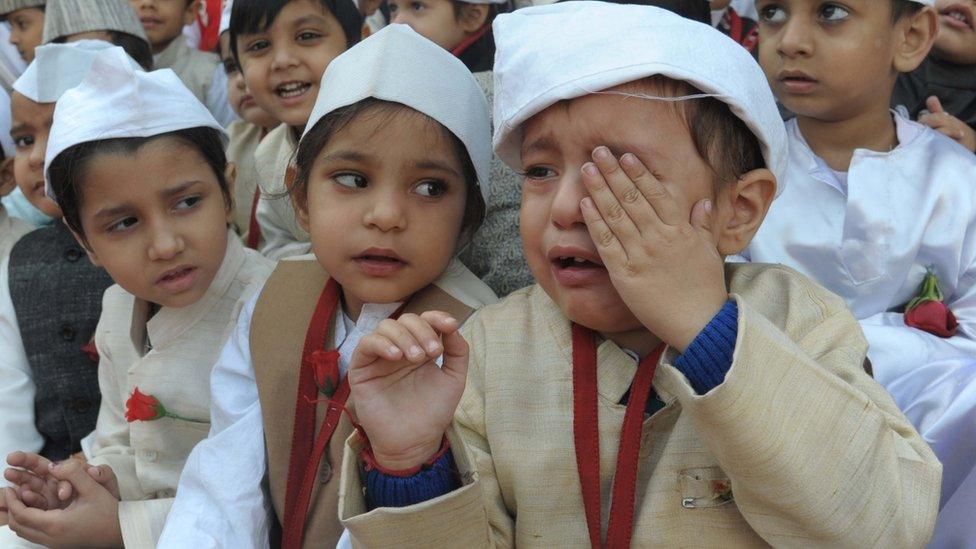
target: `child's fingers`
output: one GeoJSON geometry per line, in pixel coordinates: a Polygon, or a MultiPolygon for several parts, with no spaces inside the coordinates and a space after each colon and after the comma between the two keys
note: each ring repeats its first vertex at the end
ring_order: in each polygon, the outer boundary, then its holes
{"type": "Polygon", "coordinates": [[[20,493],[20,498],[27,506],[42,510],[47,510],[51,508],[50,502],[41,494],[33,490],[21,488],[20,493]]]}
{"type": "Polygon", "coordinates": [[[605,263],[614,263],[621,264],[627,261],[626,252],[617,237],[604,220],[591,198],[587,197],[582,200],[580,205],[583,217],[589,233],[597,248],[599,254],[605,263]]]}
{"type": "Polygon", "coordinates": [[[57,497],[61,502],[65,502],[71,499],[73,495],[73,488],[70,482],[62,480],[57,482],[57,497]]]}
{"type": "Polygon", "coordinates": [[[51,519],[48,515],[48,511],[41,510],[28,507],[18,499],[13,490],[7,488],[5,496],[8,508],[8,528],[19,536],[30,541],[47,546],[54,546],[54,541],[45,532],[51,525],[51,519]]]}
{"type": "Polygon", "coordinates": [[[421,314],[421,318],[427,322],[438,332],[443,335],[457,331],[460,327],[458,320],[448,313],[440,311],[428,311],[421,314]]]}
{"type": "Polygon", "coordinates": [[[354,352],[352,360],[350,364],[350,370],[367,366],[379,359],[389,361],[394,361],[401,360],[403,356],[399,348],[390,340],[382,335],[374,333],[363,337],[354,352]]]}
{"type": "Polygon", "coordinates": [[[676,226],[685,222],[673,197],[662,182],[658,180],[634,154],[628,153],[621,157],[620,165],[629,178],[633,181],[645,200],[653,209],[660,221],[671,226],[676,226]]]}
{"type": "Polygon", "coordinates": [[[622,158],[619,162],[606,147],[599,147],[593,152],[592,157],[608,186],[624,210],[636,226],[639,232],[661,221],[628,173],[622,168],[622,158]]]}
{"type": "Polygon", "coordinates": [[[10,466],[28,470],[40,476],[45,476],[52,462],[44,457],[34,453],[14,452],[7,456],[7,461],[10,466]]]}
{"type": "Polygon", "coordinates": [[[421,342],[417,340],[407,327],[401,323],[390,319],[386,319],[380,323],[375,333],[383,336],[393,342],[400,350],[404,358],[413,363],[418,363],[426,361],[427,357],[421,342]]]}
{"type": "Polygon", "coordinates": [[[425,351],[428,358],[435,358],[441,354],[442,348],[439,334],[435,330],[429,323],[420,316],[415,314],[403,314],[397,321],[408,330],[413,337],[425,351]]]}
{"type": "Polygon", "coordinates": [[[932,113],[941,113],[945,112],[943,107],[939,98],[935,96],[929,96],[926,101],[926,109],[932,113]]]}
{"type": "Polygon", "coordinates": [[[469,352],[469,348],[466,341],[459,332],[455,331],[444,334],[443,339],[444,351],[443,370],[453,372],[460,380],[465,380],[468,366],[469,352]]]}
{"type": "Polygon", "coordinates": [[[711,231],[712,225],[712,201],[709,199],[702,199],[693,206],[691,217],[691,224],[708,243],[715,244],[714,238],[711,231]]]}
{"type": "Polygon", "coordinates": [[[599,214],[603,219],[605,223],[615,236],[622,241],[634,241],[641,238],[640,231],[612,191],[595,163],[590,162],[583,165],[581,170],[583,182],[599,214]]]}
{"type": "Polygon", "coordinates": [[[86,465],[77,460],[70,459],[51,467],[51,475],[58,480],[66,482],[73,485],[79,496],[92,492],[94,490],[104,490],[86,471],[86,465]]]}

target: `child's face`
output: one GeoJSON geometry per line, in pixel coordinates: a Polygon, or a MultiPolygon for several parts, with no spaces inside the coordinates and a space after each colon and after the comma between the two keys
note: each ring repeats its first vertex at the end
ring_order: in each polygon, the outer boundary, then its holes
{"type": "Polygon", "coordinates": [[[44,165],[47,142],[55,108],[55,103],[43,104],[37,103],[14,91],[11,97],[11,115],[12,119],[11,134],[16,146],[14,161],[14,177],[19,188],[33,206],[49,217],[61,218],[61,212],[55,202],[46,196],[44,186],[44,165]]]}
{"type": "Polygon", "coordinates": [[[258,105],[277,120],[295,128],[302,128],[308,120],[317,97],[321,79],[329,63],[346,49],[347,40],[338,21],[318,0],[293,0],[283,8],[271,26],[262,32],[237,36],[237,51],[247,88],[252,94],[258,105]]]}
{"type": "Polygon", "coordinates": [[[80,215],[85,244],[93,263],[104,267],[113,279],[127,291],[142,299],[165,307],[183,307],[196,302],[205,294],[220,267],[226,250],[228,207],[214,173],[196,149],[175,138],[167,137],[149,142],[133,154],[99,154],[88,161],[80,183],[80,215]]]}
{"type": "Polygon", "coordinates": [[[947,61],[962,65],[976,65],[976,0],[936,0],[936,9],[940,16],[940,26],[933,50],[933,54],[947,61]]]}
{"type": "Polygon", "coordinates": [[[23,60],[28,64],[33,61],[35,48],[43,43],[43,30],[45,15],[43,10],[35,7],[31,7],[14,11],[8,15],[7,19],[10,25],[10,34],[9,41],[18,51],[23,60]]]}
{"type": "Polygon", "coordinates": [[[388,4],[392,23],[406,24],[419,34],[434,42],[448,51],[452,50],[466,38],[468,34],[456,17],[455,10],[451,0],[389,0],[388,4]]]}
{"type": "Polygon", "coordinates": [[[589,95],[551,106],[525,123],[521,152],[524,176],[520,226],[526,260],[536,280],[568,317],[575,322],[606,334],[624,333],[643,329],[613,286],[583,219],[580,203],[588,194],[581,177],[581,169],[598,146],[607,146],[616,157],[632,152],[674,195],[684,216],[690,219],[692,207],[700,200],[712,197],[714,175],[698,153],[686,123],[672,105],[662,102],[607,95],[589,95]]]}
{"type": "Polygon", "coordinates": [[[194,22],[199,7],[198,0],[128,0],[138,15],[141,23],[150,43],[153,54],[157,54],[163,51],[173,40],[181,35],[184,27],[194,22]]]}
{"type": "Polygon", "coordinates": [[[227,77],[227,88],[228,100],[235,113],[247,122],[265,128],[271,128],[277,125],[277,121],[257,105],[252,96],[247,90],[244,78],[236,61],[230,51],[229,44],[229,33],[224,32],[219,39],[222,63],[227,77]]]}
{"type": "Polygon", "coordinates": [[[777,98],[786,108],[800,116],[826,121],[848,120],[866,112],[888,109],[897,72],[893,66],[899,33],[892,21],[892,9],[888,0],[850,0],[842,4],[817,0],[758,0],[760,39],[759,60],[777,98]]]}
{"type": "Polygon", "coordinates": [[[442,273],[455,253],[462,224],[468,190],[451,142],[438,125],[423,115],[404,109],[392,114],[367,112],[360,115],[333,136],[317,156],[308,182],[306,203],[295,205],[300,220],[310,233],[313,251],[325,270],[342,285],[347,307],[356,312],[363,302],[386,303],[401,301],[436,280],[442,273]]]}

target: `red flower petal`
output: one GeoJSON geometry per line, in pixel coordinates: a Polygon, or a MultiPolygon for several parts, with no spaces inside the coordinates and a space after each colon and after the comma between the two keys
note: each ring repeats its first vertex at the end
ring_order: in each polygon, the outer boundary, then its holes
{"type": "Polygon", "coordinates": [[[338,386],[340,374],[339,367],[339,351],[334,349],[328,351],[322,350],[314,351],[310,357],[311,366],[313,369],[314,377],[319,390],[328,396],[332,396],[338,386]]]}
{"type": "Polygon", "coordinates": [[[957,333],[958,323],[954,315],[941,301],[924,301],[905,313],[904,319],[906,325],[943,338],[948,338],[953,336],[957,333]]]}
{"type": "Polygon", "coordinates": [[[142,421],[149,421],[157,419],[163,415],[163,408],[157,399],[150,395],[146,395],[141,393],[137,387],[126,403],[126,412],[125,416],[127,422],[142,421]]]}

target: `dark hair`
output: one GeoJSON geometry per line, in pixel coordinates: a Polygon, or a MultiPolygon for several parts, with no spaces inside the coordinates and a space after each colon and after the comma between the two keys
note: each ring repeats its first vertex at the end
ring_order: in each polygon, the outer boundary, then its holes
{"type": "Polygon", "coordinates": [[[909,0],[891,0],[892,16],[893,21],[896,22],[906,15],[913,15],[922,10],[923,6],[915,1],[909,0]]]}
{"type": "MultiPolygon", "coordinates": [[[[715,184],[732,183],[750,171],[767,167],[758,138],[741,119],[732,112],[727,104],[714,97],[675,102],[676,108],[688,126],[693,142],[700,157],[705,160],[715,176],[715,184]]],[[[656,74],[633,84],[639,87],[649,87],[675,97],[700,94],[704,92],[687,83],[656,74]]]]}
{"type": "MultiPolygon", "coordinates": [[[[108,32],[112,44],[120,47],[146,71],[152,71],[154,64],[153,57],[150,44],[145,40],[137,36],[124,32],[108,30],[108,32]]],[[[67,36],[62,36],[51,41],[54,43],[63,43],[67,42],[67,36]]]]}
{"type": "MultiPolygon", "coordinates": [[[[229,29],[230,35],[230,47],[233,57],[238,60],[237,39],[239,35],[262,32],[272,25],[283,8],[293,0],[235,0],[232,9],[229,29]]],[[[347,47],[351,47],[360,41],[364,19],[353,0],[316,0],[337,19],[344,33],[346,39],[347,47]]]]}
{"type": "MultiPolygon", "coordinates": [[[[399,103],[369,98],[336,110],[323,117],[313,127],[300,141],[296,155],[297,172],[293,184],[288,190],[301,204],[307,200],[307,187],[315,160],[331,139],[346,127],[362,117],[368,115],[392,117],[406,110],[420,114],[399,103]]],[[[485,212],[485,204],[478,186],[478,177],[474,166],[466,147],[455,134],[433,119],[421,114],[450,141],[454,153],[462,169],[462,177],[467,187],[467,197],[459,241],[464,242],[471,237],[484,220],[485,212]]]]}
{"type": "Polygon", "coordinates": [[[198,127],[170,132],[150,137],[117,138],[86,142],[72,146],[61,153],[53,160],[48,168],[48,172],[52,189],[68,226],[79,235],[85,235],[81,225],[80,212],[82,196],[81,182],[90,161],[98,155],[105,154],[132,155],[147,144],[162,138],[175,138],[198,151],[216,176],[225,202],[230,208],[233,203],[225,173],[227,162],[220,132],[210,127],[198,127]]]}
{"type": "MultiPolygon", "coordinates": [[[[685,18],[707,24],[711,24],[711,20],[709,4],[707,0],[602,0],[608,3],[628,5],[638,5],[662,8],[677,14],[685,18]]],[[[558,0],[558,2],[574,1],[576,0],[558,0]]]]}
{"type": "MultiPolygon", "coordinates": [[[[498,14],[513,12],[513,6],[511,0],[507,0],[501,4],[493,3],[488,5],[488,13],[484,24],[491,24],[498,14]]],[[[460,0],[451,0],[455,18],[456,19],[460,18],[461,10],[465,4],[471,3],[460,0]]]]}

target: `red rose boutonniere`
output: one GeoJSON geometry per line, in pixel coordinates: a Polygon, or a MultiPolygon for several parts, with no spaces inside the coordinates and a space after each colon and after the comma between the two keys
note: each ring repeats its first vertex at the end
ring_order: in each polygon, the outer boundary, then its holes
{"type": "Polygon", "coordinates": [[[929,268],[920,288],[919,295],[908,303],[904,316],[905,324],[909,326],[943,338],[949,338],[956,334],[958,327],[958,323],[954,315],[944,303],[944,297],[939,287],[939,281],[932,268],[929,268]]]}
{"type": "Polygon", "coordinates": [[[311,366],[313,370],[315,381],[320,392],[331,399],[338,387],[340,381],[339,358],[339,351],[334,349],[329,351],[322,350],[318,350],[312,353],[310,357],[311,366]]]}
{"type": "Polygon", "coordinates": [[[153,396],[141,393],[137,387],[126,403],[126,410],[125,417],[127,422],[144,421],[151,421],[167,417],[195,423],[206,423],[201,421],[184,418],[176,414],[170,412],[153,396]]]}

